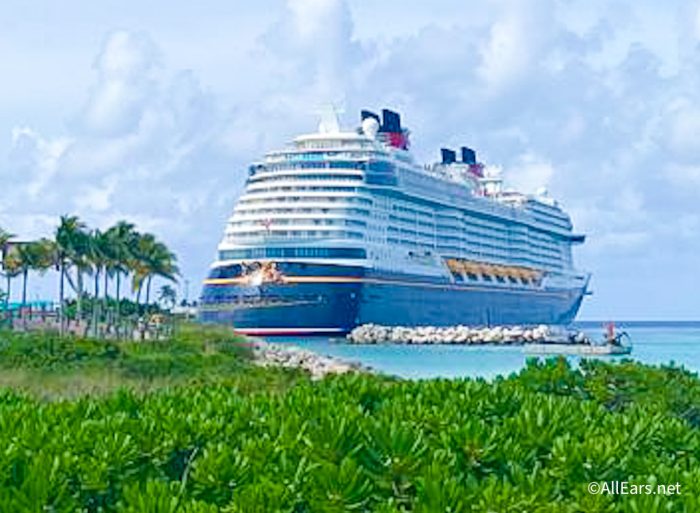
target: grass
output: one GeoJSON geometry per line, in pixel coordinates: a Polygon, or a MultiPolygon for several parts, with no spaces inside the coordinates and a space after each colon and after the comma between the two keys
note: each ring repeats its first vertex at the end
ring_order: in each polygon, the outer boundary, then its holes
{"type": "Polygon", "coordinates": [[[224,330],[184,325],[169,342],[113,344],[89,340],[58,340],[47,335],[2,334],[0,349],[0,511],[200,513],[226,512],[267,513],[363,512],[382,513],[454,513],[695,512],[700,511],[700,381],[696,375],[674,367],[653,367],[632,363],[585,362],[572,369],[565,360],[531,361],[521,372],[489,382],[472,379],[407,381],[371,375],[333,376],[314,383],[304,373],[253,367],[245,341],[224,330]],[[590,481],[620,481],[651,486],[680,483],[679,495],[591,495],[587,487],[590,481]]]}
{"type": "Polygon", "coordinates": [[[124,388],[140,392],[147,392],[166,387],[183,386],[198,386],[215,383],[238,386],[244,389],[283,389],[300,377],[300,373],[263,370],[250,365],[251,350],[246,340],[224,328],[181,323],[170,340],[155,342],[115,342],[59,336],[52,333],[19,333],[0,330],[0,386],[24,392],[46,399],[75,398],[84,395],[106,394],[124,388]]]}

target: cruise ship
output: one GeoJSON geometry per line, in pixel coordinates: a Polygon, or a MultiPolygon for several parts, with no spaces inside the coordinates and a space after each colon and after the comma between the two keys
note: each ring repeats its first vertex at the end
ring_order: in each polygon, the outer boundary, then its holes
{"type": "Polygon", "coordinates": [[[297,137],[286,148],[270,152],[249,167],[245,188],[235,206],[202,291],[199,313],[201,321],[230,325],[241,333],[259,335],[344,334],[361,324],[417,326],[568,324],[573,320],[587,291],[590,276],[574,268],[571,247],[584,242],[584,236],[573,232],[570,217],[543,191],[533,196],[506,189],[499,174],[479,163],[475,151],[465,146],[455,150],[443,147],[435,164],[419,165],[410,154],[409,133],[397,112],[384,108],[380,115],[363,109],[358,129],[342,130],[334,111],[323,115],[317,132],[297,137]]]}

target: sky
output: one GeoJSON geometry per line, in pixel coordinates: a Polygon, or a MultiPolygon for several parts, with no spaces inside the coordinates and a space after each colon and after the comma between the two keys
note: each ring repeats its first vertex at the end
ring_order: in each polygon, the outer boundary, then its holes
{"type": "MultiPolygon", "coordinates": [[[[576,266],[592,273],[592,296],[586,297],[580,319],[700,319],[700,1],[514,0],[408,2],[404,0],[293,0],[180,2],[3,0],[0,26],[0,225],[24,239],[51,235],[60,214],[77,214],[91,226],[104,228],[122,218],[158,235],[179,255],[183,276],[179,290],[194,300],[245,178],[247,165],[268,150],[280,148],[295,135],[316,130],[318,108],[329,101],[343,109],[342,123],[354,129],[361,108],[398,110],[412,133],[412,148],[419,162],[436,160],[439,146],[470,145],[484,163],[502,168],[507,185],[530,193],[543,186],[571,214],[576,231],[587,234],[587,243],[575,249],[576,266]]],[[[53,293],[54,280],[48,276],[30,284],[31,297],[53,293]]]]}

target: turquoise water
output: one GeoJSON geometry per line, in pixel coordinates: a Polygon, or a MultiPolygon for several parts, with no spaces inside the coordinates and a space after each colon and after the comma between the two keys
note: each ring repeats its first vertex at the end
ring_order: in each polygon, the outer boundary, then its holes
{"type": "MultiPolygon", "coordinates": [[[[528,356],[524,354],[521,347],[428,345],[420,346],[394,345],[351,345],[343,341],[324,338],[286,338],[278,341],[290,342],[319,353],[359,362],[382,372],[407,378],[456,377],[477,377],[490,378],[519,371],[524,365],[528,356]]],[[[627,331],[632,338],[633,350],[628,358],[650,364],[667,364],[672,362],[695,372],[700,372],[700,322],[670,322],[662,323],[640,322],[618,323],[618,328],[627,331]]],[[[603,323],[580,323],[576,326],[597,340],[602,338],[603,323]]],[[[570,360],[575,363],[579,358],[571,355],[570,360]]]]}

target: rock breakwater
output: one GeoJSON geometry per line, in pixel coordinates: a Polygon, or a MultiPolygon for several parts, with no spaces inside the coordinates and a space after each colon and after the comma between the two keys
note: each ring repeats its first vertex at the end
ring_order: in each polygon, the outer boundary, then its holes
{"type": "Polygon", "coordinates": [[[264,341],[258,340],[253,343],[254,362],[258,365],[266,367],[272,366],[274,367],[295,368],[307,371],[313,379],[320,379],[330,374],[342,374],[350,372],[371,372],[371,369],[354,362],[350,362],[312,352],[293,345],[271,343],[264,341]]]}
{"type": "Polygon", "coordinates": [[[529,327],[517,326],[483,327],[454,326],[450,327],[421,326],[417,327],[393,326],[384,326],[373,324],[366,324],[353,329],[347,336],[347,340],[352,343],[359,344],[380,344],[384,343],[413,344],[515,344],[555,342],[560,343],[573,343],[584,344],[590,342],[583,333],[572,333],[544,325],[529,327]]]}

